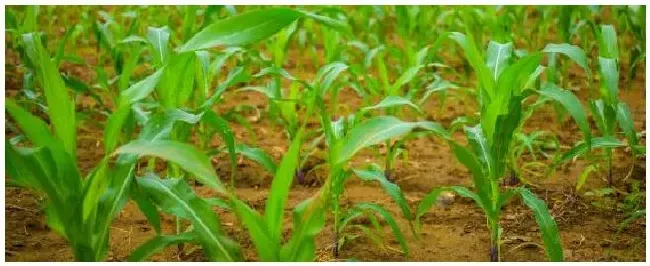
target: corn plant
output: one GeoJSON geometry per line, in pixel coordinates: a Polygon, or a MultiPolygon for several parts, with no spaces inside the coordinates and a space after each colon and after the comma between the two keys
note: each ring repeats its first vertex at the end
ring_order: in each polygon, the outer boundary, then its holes
{"type": "Polygon", "coordinates": [[[592,139],[590,143],[586,142],[578,144],[573,148],[555,159],[553,163],[555,166],[580,156],[587,156],[591,162],[591,166],[586,168],[578,180],[577,187],[580,188],[585,182],[590,172],[605,168],[608,186],[613,186],[615,181],[612,172],[612,157],[614,148],[622,147],[626,145],[615,136],[619,128],[623,131],[633,158],[632,166],[625,179],[629,177],[633,171],[635,158],[645,154],[645,149],[638,144],[637,133],[635,129],[631,112],[627,104],[619,100],[618,96],[619,86],[619,65],[617,40],[615,28],[610,25],[602,25],[599,34],[599,54],[598,61],[600,80],[599,99],[590,101],[589,106],[596,125],[602,136],[592,139]],[[595,148],[604,150],[604,157],[594,156],[590,151],[595,148]],[[603,160],[605,165],[601,166],[603,160]]]}
{"type": "Polygon", "coordinates": [[[73,250],[74,258],[79,261],[101,261],[106,257],[111,222],[128,200],[132,183],[136,159],[132,156],[119,156],[111,167],[108,156],[101,160],[99,164],[92,169],[86,178],[82,178],[80,169],[77,165],[76,146],[76,125],[74,101],[70,98],[67,89],[55,63],[41,44],[41,39],[37,34],[29,33],[23,35],[30,60],[39,66],[36,72],[47,101],[48,117],[54,128],[53,130],[40,118],[28,112],[8,98],[5,108],[21,129],[33,146],[27,147],[6,142],[5,151],[8,163],[7,170],[13,184],[35,189],[44,193],[47,197],[46,215],[48,225],[56,232],[64,237],[73,250]]]}
{"type": "Polygon", "coordinates": [[[526,205],[530,207],[534,214],[538,223],[548,258],[554,261],[563,261],[562,247],[557,227],[548,211],[545,203],[524,187],[510,188],[502,192],[498,181],[504,177],[512,151],[514,135],[522,125],[524,114],[522,103],[527,97],[537,94],[557,101],[565,107],[574,118],[588,140],[591,138],[585,115],[577,98],[567,91],[549,86],[536,90],[531,89],[527,84],[538,77],[537,71],[542,57],[542,53],[531,53],[511,63],[507,46],[501,44],[495,49],[488,48],[487,58],[485,62],[471,34],[451,33],[450,38],[462,47],[469,62],[476,72],[480,102],[480,123],[472,127],[465,127],[464,131],[469,143],[468,148],[449,138],[447,141],[457,159],[469,169],[473,177],[475,193],[463,187],[447,187],[435,189],[424,198],[419,205],[416,217],[419,224],[419,219],[435,201],[442,191],[451,191],[474,200],[479,207],[485,212],[491,235],[490,261],[500,261],[500,247],[501,229],[499,225],[500,212],[510,198],[519,194],[526,205]]]}
{"type": "MultiPolygon", "coordinates": [[[[310,261],[314,259],[315,246],[314,241],[315,236],[324,225],[324,220],[321,200],[316,196],[296,206],[294,210],[294,218],[293,235],[286,243],[282,243],[282,227],[284,208],[297,164],[297,157],[301,139],[300,134],[292,143],[291,147],[279,166],[271,188],[264,215],[260,214],[240,200],[221,183],[211,167],[209,160],[204,154],[189,145],[168,140],[148,141],[135,141],[119,148],[116,153],[136,154],[142,156],[156,156],[175,163],[192,173],[194,178],[214,189],[227,202],[227,206],[235,212],[243,225],[248,229],[248,233],[258,252],[259,259],[263,261],[310,261]]],[[[152,174],[137,180],[139,185],[156,205],[163,211],[189,219],[192,223],[192,228],[176,235],[159,235],[141,245],[130,255],[129,260],[136,261],[145,259],[168,245],[189,242],[200,243],[207,258],[216,261],[242,261],[239,246],[226,235],[220,225],[218,216],[212,211],[209,203],[196,195],[183,179],[162,179],[152,174]]]]}

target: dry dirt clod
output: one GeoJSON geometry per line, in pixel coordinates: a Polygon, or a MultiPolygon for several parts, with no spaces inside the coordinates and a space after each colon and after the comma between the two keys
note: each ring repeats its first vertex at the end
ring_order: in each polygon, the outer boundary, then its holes
{"type": "Polygon", "coordinates": [[[450,192],[442,192],[439,197],[438,196],[437,203],[438,207],[442,208],[446,208],[454,202],[455,198],[455,194],[454,194],[450,192]]]}

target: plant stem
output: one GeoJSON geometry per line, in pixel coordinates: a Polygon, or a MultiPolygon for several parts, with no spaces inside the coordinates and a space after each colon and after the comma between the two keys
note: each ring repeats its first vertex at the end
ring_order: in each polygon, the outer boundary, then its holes
{"type": "Polygon", "coordinates": [[[612,166],[612,152],[611,148],[607,148],[606,150],[607,158],[607,168],[608,172],[607,176],[608,186],[611,187],[613,186],[612,166]]]}
{"type": "Polygon", "coordinates": [[[334,211],[333,209],[334,215],[334,228],[333,226],[334,232],[334,233],[333,254],[334,258],[338,258],[338,239],[339,231],[338,233],[339,215],[340,208],[339,203],[339,195],[334,195],[334,211]]]}
{"type": "MultiPolygon", "coordinates": [[[[182,222],[180,217],[176,217],[176,233],[177,235],[182,233],[182,222]]],[[[179,243],[177,247],[178,253],[178,257],[180,261],[181,255],[183,253],[183,249],[184,247],[183,243],[179,243]]]]}
{"type": "MultiPolygon", "coordinates": [[[[500,261],[499,235],[498,215],[495,215],[495,217],[490,217],[489,220],[491,237],[490,262],[496,262],[500,261]]],[[[498,213],[499,191],[499,187],[498,182],[492,177],[491,182],[493,210],[495,214],[498,213]]]]}

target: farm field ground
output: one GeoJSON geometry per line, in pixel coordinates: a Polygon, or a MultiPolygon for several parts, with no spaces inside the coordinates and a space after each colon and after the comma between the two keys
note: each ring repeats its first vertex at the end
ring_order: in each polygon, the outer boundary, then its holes
{"type": "MultiPolygon", "coordinates": [[[[627,175],[631,165],[636,166],[628,179],[615,185],[616,189],[623,192],[605,196],[592,195],[607,185],[606,180],[597,175],[591,176],[579,192],[575,190],[577,179],[589,164],[583,157],[561,166],[549,177],[532,174],[525,176],[531,191],[544,201],[557,224],[566,261],[646,261],[646,219],[635,219],[617,235],[617,228],[628,216],[616,207],[636,185],[645,196],[646,182],[646,156],[632,161],[630,149],[614,149],[612,175],[619,181],[627,175]]],[[[327,217],[325,225],[316,238],[316,261],[485,261],[489,260],[490,234],[484,214],[471,199],[450,195],[447,203],[435,205],[421,219],[421,232],[417,238],[407,230],[409,225],[400,215],[400,208],[377,183],[350,178],[346,182],[340,202],[341,206],[352,206],[359,201],[380,204],[391,213],[403,231],[411,256],[405,257],[390,229],[385,225],[384,247],[375,245],[371,239],[363,236],[343,244],[336,259],[332,254],[334,238],[332,217],[327,217]]],[[[75,261],[74,252],[65,239],[49,228],[43,206],[45,196],[28,188],[5,186],[5,260],[10,261],[75,261]]],[[[441,138],[426,136],[404,142],[407,157],[396,160],[391,178],[401,189],[409,205],[416,206],[433,188],[458,185],[472,187],[472,174],[456,158],[448,145],[441,138]]],[[[501,260],[506,261],[547,261],[543,242],[533,213],[517,198],[504,208],[501,218],[501,260]]],[[[126,261],[133,250],[157,234],[134,201],[128,201],[111,225],[107,261],[126,261]]],[[[282,126],[270,120],[266,111],[246,113],[255,136],[240,123],[230,122],[235,140],[265,150],[278,163],[287,152],[291,143],[282,126]]],[[[263,212],[274,177],[262,166],[239,155],[237,159],[234,194],[254,209],[263,212]]],[[[107,116],[89,111],[88,118],[77,122],[77,161],[83,176],[89,174],[105,155],[104,130],[107,116]]],[[[479,103],[463,92],[450,90],[444,103],[436,96],[430,97],[422,106],[423,113],[404,112],[403,120],[424,119],[437,122],[447,129],[457,117],[480,112],[479,103]]],[[[567,150],[581,140],[580,128],[569,118],[559,123],[552,105],[538,109],[522,128],[522,132],[547,131],[558,138],[561,150],[567,150]]],[[[633,116],[635,130],[646,130],[646,71],[644,62],[632,80],[622,79],[619,100],[628,104],[633,116]]],[[[283,236],[290,236],[291,212],[295,206],[317,193],[328,177],[326,169],[318,168],[307,173],[303,180],[292,184],[285,209],[283,236]]],[[[214,206],[224,231],[241,246],[242,257],[249,262],[259,259],[254,245],[233,213],[214,206]]],[[[249,105],[267,111],[269,99],[258,91],[235,91],[245,86],[240,84],[226,91],[220,104],[212,108],[217,114],[225,113],[239,105],[249,105]]],[[[310,63],[313,59],[297,47],[289,47],[283,69],[299,78],[309,80],[315,76],[321,63],[310,63]]],[[[180,255],[177,246],[169,246],[148,259],[154,261],[207,261],[200,245],[187,244],[180,255]]],[[[576,65],[570,65],[567,72],[570,89],[586,107],[591,97],[585,83],[585,72],[576,65]]],[[[347,115],[364,106],[363,99],[350,87],[343,85],[337,99],[341,111],[336,115],[347,115]]],[[[22,97],[23,73],[20,67],[6,67],[5,76],[5,99],[22,97]]],[[[94,83],[97,77],[94,70],[88,66],[63,63],[59,70],[88,84],[94,83]]],[[[361,168],[369,162],[381,163],[385,148],[379,147],[376,152],[364,149],[350,161],[351,168],[361,168]]],[[[225,184],[232,171],[227,152],[211,156],[212,167],[225,184]]],[[[464,71],[462,49],[441,52],[439,61],[460,72],[464,71]]],[[[93,44],[76,44],[77,54],[89,65],[95,65],[99,56],[93,44]]],[[[79,95],[75,101],[76,110],[97,110],[102,107],[95,99],[85,95],[79,95]]],[[[22,65],[19,53],[5,45],[5,66],[22,65]]],[[[174,215],[162,214],[162,232],[173,233],[177,225],[174,215]]],[[[197,195],[204,198],[215,197],[216,193],[207,186],[190,182],[197,195]]],[[[444,78],[466,87],[477,86],[472,72],[467,81],[446,73],[444,78]]],[[[307,129],[320,127],[318,119],[313,117],[307,124],[307,129]]],[[[220,138],[211,138],[210,148],[225,145],[220,138]]],[[[467,143],[461,130],[451,137],[462,143],[467,143]]],[[[163,173],[166,165],[157,160],[156,172],[163,173]]],[[[116,107],[109,97],[104,97],[110,110],[116,107]]],[[[517,159],[523,162],[532,160],[529,153],[517,159]]],[[[540,162],[550,165],[552,158],[541,157],[540,162]]],[[[7,139],[18,134],[6,128],[7,139]]],[[[620,73],[627,73],[627,65],[622,62],[620,73]]],[[[323,47],[315,49],[323,61],[323,47]]],[[[376,104],[383,98],[376,96],[369,101],[376,104]]],[[[325,147],[318,147],[316,154],[326,152],[325,147]]],[[[283,80],[283,87],[290,87],[290,81],[283,80]]],[[[306,163],[316,165],[318,158],[306,163]]],[[[639,141],[645,146],[645,140],[643,136],[639,141]]]]}

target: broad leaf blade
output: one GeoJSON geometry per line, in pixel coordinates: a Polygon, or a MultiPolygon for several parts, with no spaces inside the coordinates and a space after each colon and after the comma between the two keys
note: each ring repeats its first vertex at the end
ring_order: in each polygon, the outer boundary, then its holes
{"type": "Polygon", "coordinates": [[[498,80],[499,76],[508,65],[511,57],[513,53],[513,45],[511,42],[507,43],[501,43],[490,41],[488,44],[486,63],[487,67],[491,70],[493,79],[498,80]]]}
{"type": "Polygon", "coordinates": [[[422,110],[416,105],[409,100],[405,98],[398,96],[387,96],[387,97],[382,100],[382,101],[375,105],[362,108],[362,110],[371,110],[375,109],[388,108],[392,107],[405,105],[410,107],[418,112],[422,112],[422,110]]]}
{"type": "Polygon", "coordinates": [[[207,185],[214,189],[218,192],[223,193],[227,191],[215,173],[210,161],[207,156],[190,145],[174,141],[164,140],[156,140],[152,141],[140,140],[136,140],[118,148],[115,152],[117,154],[134,154],[140,156],[155,156],[174,163],[178,165],[188,172],[193,174],[196,179],[202,183],[207,185]]]}
{"type": "Polygon", "coordinates": [[[542,88],[543,89],[538,90],[539,94],[552,99],[560,103],[569,112],[584,135],[587,145],[591,144],[591,130],[588,122],[586,113],[579,100],[575,95],[568,91],[563,89],[559,88],[552,84],[548,84],[542,88]]]}
{"type": "Polygon", "coordinates": [[[276,173],[277,168],[272,156],[271,156],[263,150],[258,148],[254,148],[243,144],[236,144],[236,152],[241,154],[247,158],[256,162],[263,166],[269,173],[276,173]]]}
{"type": "Polygon", "coordinates": [[[425,122],[404,122],[392,116],[381,116],[372,118],[361,123],[354,127],[347,135],[344,139],[338,142],[334,152],[337,154],[334,159],[334,164],[339,164],[345,162],[351,158],[360,150],[366,147],[378,144],[384,141],[407,133],[414,129],[426,127],[425,122]]]}
{"type": "Polygon", "coordinates": [[[50,58],[46,50],[42,45],[40,37],[35,33],[23,34],[23,39],[26,46],[26,50],[31,51],[38,67],[37,72],[41,78],[45,96],[48,107],[48,114],[52,124],[54,125],[54,131],[63,144],[66,151],[76,159],[76,139],[75,104],[69,97],[67,89],[63,80],[59,73],[58,68],[50,58]]]}
{"type": "Polygon", "coordinates": [[[379,171],[374,169],[366,170],[360,170],[354,169],[355,174],[360,178],[367,181],[377,181],[380,185],[385,191],[395,202],[400,208],[404,217],[408,220],[413,220],[414,218],[411,212],[408,204],[404,195],[399,186],[387,180],[383,173],[379,171]]]}
{"type": "Polygon", "coordinates": [[[282,161],[279,165],[271,186],[271,191],[268,197],[265,210],[265,219],[269,234],[271,239],[275,241],[281,241],[282,226],[284,210],[290,189],[299,160],[299,156],[302,134],[300,131],[290,145],[288,152],[283,157],[282,161]]]}
{"type": "Polygon", "coordinates": [[[230,240],[221,229],[218,218],[207,203],[196,196],[192,190],[183,179],[173,178],[164,180],[152,175],[137,179],[138,185],[151,196],[154,201],[166,211],[173,213],[177,215],[179,214],[191,220],[198,239],[202,244],[204,252],[210,259],[218,261],[235,261],[240,259],[239,250],[235,243],[230,240]]]}
{"type": "Polygon", "coordinates": [[[591,76],[591,72],[588,64],[587,57],[584,51],[580,47],[566,43],[557,44],[551,43],[552,44],[547,44],[543,51],[549,53],[560,53],[565,55],[568,57],[581,67],[586,72],[588,76],[591,76]]]}
{"type": "Polygon", "coordinates": [[[623,131],[627,139],[629,145],[632,147],[638,144],[638,140],[636,135],[636,131],[634,125],[634,121],[630,110],[627,104],[623,103],[624,102],[619,102],[617,109],[617,118],[619,125],[623,131]]]}
{"type": "Polygon", "coordinates": [[[267,8],[263,9],[251,11],[232,17],[220,20],[204,28],[184,44],[179,50],[179,52],[184,52],[210,48],[220,46],[224,47],[235,46],[242,46],[254,43],[265,39],[273,35],[292,23],[297,19],[305,15],[304,13],[288,8],[267,8]]]}
{"type": "Polygon", "coordinates": [[[370,203],[359,203],[355,205],[355,209],[356,208],[364,210],[371,210],[381,215],[383,219],[387,222],[391,229],[395,237],[400,244],[402,250],[405,254],[408,258],[410,251],[407,244],[406,245],[406,240],[398,225],[393,218],[389,212],[378,204],[370,203]]]}
{"type": "Polygon", "coordinates": [[[521,187],[518,191],[521,196],[523,201],[533,212],[541,233],[545,248],[548,259],[555,262],[564,260],[560,235],[555,221],[548,211],[546,203],[538,198],[531,192],[527,189],[521,187]]]}
{"type": "Polygon", "coordinates": [[[196,236],[194,232],[187,232],[177,235],[159,235],[147,241],[138,247],[131,253],[127,259],[130,262],[138,262],[143,261],[147,259],[153,255],[161,251],[166,247],[176,244],[192,242],[196,241],[196,236]]]}

